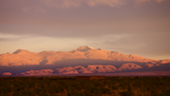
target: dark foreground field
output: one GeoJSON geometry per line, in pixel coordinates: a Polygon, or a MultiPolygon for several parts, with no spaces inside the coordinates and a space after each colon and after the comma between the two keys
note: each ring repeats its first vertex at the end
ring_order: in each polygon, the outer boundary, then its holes
{"type": "Polygon", "coordinates": [[[170,77],[0,77],[0,96],[170,96],[170,77]]]}

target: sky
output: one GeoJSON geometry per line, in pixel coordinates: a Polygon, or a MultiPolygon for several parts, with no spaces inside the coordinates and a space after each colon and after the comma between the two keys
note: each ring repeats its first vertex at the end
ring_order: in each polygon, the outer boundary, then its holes
{"type": "Polygon", "coordinates": [[[106,50],[113,51],[117,51],[124,54],[133,54],[148,58],[155,59],[170,59],[170,9],[170,0],[0,0],[0,55],[8,52],[11,53],[18,49],[23,49],[28,50],[32,52],[40,52],[44,50],[49,51],[69,51],[78,47],[86,45],[96,48],[100,48],[106,50]]]}

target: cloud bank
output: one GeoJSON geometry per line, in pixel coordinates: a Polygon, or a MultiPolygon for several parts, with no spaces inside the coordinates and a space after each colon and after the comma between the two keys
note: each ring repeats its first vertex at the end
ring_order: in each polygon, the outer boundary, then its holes
{"type": "Polygon", "coordinates": [[[46,5],[52,7],[63,7],[61,8],[66,7],[77,7],[81,6],[85,4],[92,7],[95,6],[102,5],[106,5],[112,7],[123,5],[130,1],[132,1],[138,3],[142,3],[151,1],[155,1],[155,2],[159,3],[165,0],[127,0],[129,1],[125,0],[40,0],[40,2],[42,2],[46,5]]]}
{"type": "MultiPolygon", "coordinates": [[[[55,8],[59,9],[64,8],[70,8],[75,7],[88,6],[92,7],[97,6],[103,6],[118,7],[122,5],[126,5],[127,3],[132,2],[135,4],[149,2],[155,2],[159,3],[164,1],[166,0],[14,0],[16,1],[12,0],[1,0],[0,3],[1,7],[0,8],[6,5],[8,5],[9,8],[12,7],[15,9],[18,9],[24,11],[22,12],[32,11],[32,10],[41,12],[45,12],[46,7],[51,8],[55,8]]],[[[4,9],[3,8],[1,9],[0,10],[0,11],[4,9]]]]}

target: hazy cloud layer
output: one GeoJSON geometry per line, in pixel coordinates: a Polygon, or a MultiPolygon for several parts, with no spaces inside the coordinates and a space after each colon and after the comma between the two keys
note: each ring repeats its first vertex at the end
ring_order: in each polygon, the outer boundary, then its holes
{"type": "MultiPolygon", "coordinates": [[[[79,7],[85,5],[92,6],[90,7],[97,6],[105,5],[107,6],[114,7],[122,5],[124,5],[128,2],[142,3],[151,1],[155,1],[155,2],[159,3],[165,0],[127,0],[129,1],[125,0],[36,0],[36,1],[34,0],[34,2],[38,3],[36,4],[41,4],[42,6],[35,6],[37,7],[37,10],[41,10],[43,13],[43,9],[40,8],[43,6],[54,7],[57,8],[64,8],[75,7],[79,7]]],[[[30,7],[26,7],[22,10],[25,11],[29,10],[32,8],[30,7]]],[[[31,2],[32,1],[28,0],[27,2],[31,2]]]]}
{"type": "Polygon", "coordinates": [[[48,10],[46,10],[47,7],[51,8],[49,7],[56,8],[65,8],[76,7],[87,6],[85,5],[93,7],[96,6],[101,6],[105,5],[103,6],[117,7],[122,5],[126,5],[129,2],[133,2],[137,4],[142,3],[149,2],[153,1],[159,3],[164,1],[166,0],[14,0],[16,1],[12,0],[1,0],[0,3],[1,3],[0,6],[1,5],[1,9],[0,10],[4,10],[2,8],[3,7],[7,5],[6,9],[7,8],[13,8],[18,10],[19,11],[27,12],[30,11],[44,12],[48,10]]]}

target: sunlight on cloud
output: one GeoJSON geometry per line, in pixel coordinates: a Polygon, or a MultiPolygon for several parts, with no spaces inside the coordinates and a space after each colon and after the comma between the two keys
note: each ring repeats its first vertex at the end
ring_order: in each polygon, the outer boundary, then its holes
{"type": "Polygon", "coordinates": [[[133,0],[137,3],[142,3],[152,1],[157,1],[155,2],[159,3],[163,1],[165,0],[133,0]]]}
{"type": "Polygon", "coordinates": [[[51,51],[63,51],[67,50],[68,52],[68,49],[74,49],[78,44],[78,46],[82,44],[88,44],[85,42],[87,41],[80,38],[54,38],[42,36],[30,36],[28,37],[22,38],[18,40],[12,41],[14,40],[3,42],[1,40],[0,45],[4,46],[2,47],[0,47],[0,53],[5,53],[3,52],[9,51],[11,53],[18,49],[24,49],[35,52],[39,52],[44,50],[51,51]]]}
{"type": "MultiPolygon", "coordinates": [[[[21,9],[23,12],[34,11],[38,12],[45,13],[46,10],[44,9],[49,8],[54,8],[61,9],[66,8],[79,7],[87,5],[88,6],[92,7],[99,6],[103,6],[118,7],[124,5],[126,5],[129,1],[131,2],[135,2],[133,3],[139,4],[147,2],[154,1],[158,3],[163,2],[161,1],[166,1],[164,0],[37,0],[34,2],[33,2],[29,0],[24,1],[26,2],[22,1],[21,4],[24,6],[19,5],[16,7],[21,7],[20,11],[21,9]],[[24,3],[27,2],[26,1],[31,3],[24,3]]],[[[9,2],[13,3],[15,2],[11,1],[9,2]]]]}
{"type": "Polygon", "coordinates": [[[5,39],[11,39],[16,38],[20,38],[22,36],[11,34],[4,34],[0,33],[0,38],[5,39]]]}
{"type": "Polygon", "coordinates": [[[62,8],[75,7],[79,7],[81,4],[83,0],[43,0],[38,2],[41,2],[45,5],[49,7],[62,8]]]}
{"type": "Polygon", "coordinates": [[[158,4],[159,3],[165,0],[157,0],[158,4]]]}
{"type": "MultiPolygon", "coordinates": [[[[18,37],[20,38],[15,40],[0,41],[0,46],[1,44],[0,50],[0,54],[5,53],[7,52],[12,53],[18,49],[23,49],[28,50],[32,52],[40,52],[45,50],[46,51],[69,51],[73,49],[77,48],[81,46],[87,45],[96,48],[101,48],[105,50],[116,51],[126,54],[135,54],[140,55],[146,57],[150,56],[151,57],[155,55],[154,59],[155,58],[158,58],[155,54],[147,55],[142,53],[150,51],[150,49],[146,50],[144,49],[148,48],[148,44],[150,43],[145,43],[140,40],[141,39],[136,36],[138,35],[132,34],[107,34],[105,35],[93,37],[84,37],[80,38],[76,37],[63,38],[59,37],[58,38],[43,36],[32,36],[18,37]]],[[[5,37],[11,38],[16,37],[18,38],[17,36],[9,35],[5,37]]],[[[158,53],[159,58],[162,56],[167,55],[165,54],[161,55],[161,54],[158,53]]]]}
{"type": "MultiPolygon", "coordinates": [[[[119,5],[124,5],[127,3],[125,2],[129,2],[126,0],[42,0],[38,2],[43,2],[43,4],[49,7],[63,8],[74,7],[78,7],[84,5],[82,4],[86,4],[92,7],[95,6],[102,5],[106,5],[112,7],[121,6],[119,5]]],[[[141,3],[151,1],[155,1],[159,3],[160,2],[165,1],[163,0],[129,0],[129,1],[133,1],[137,3],[141,3]]]]}
{"type": "Polygon", "coordinates": [[[123,0],[88,0],[86,1],[89,6],[103,5],[107,5],[113,7],[119,5],[123,5],[124,4],[123,0]]]}
{"type": "Polygon", "coordinates": [[[74,6],[75,7],[79,7],[82,1],[83,0],[63,0],[63,6],[61,7],[69,7],[74,6]]]}
{"type": "Polygon", "coordinates": [[[103,5],[107,5],[113,7],[115,6],[124,4],[123,0],[56,0],[58,1],[52,0],[44,0],[44,2],[43,0],[44,4],[50,7],[54,7],[59,8],[57,7],[61,8],[59,7],[63,8],[74,7],[78,7],[84,4],[86,4],[90,6],[103,5]]]}
{"type": "Polygon", "coordinates": [[[4,46],[0,48],[1,53],[8,51],[11,53],[18,49],[24,49],[35,52],[39,52],[44,50],[51,51],[68,51],[80,46],[87,45],[94,47],[98,47],[99,48],[104,45],[106,38],[110,41],[115,42],[118,40],[122,39],[126,37],[127,37],[131,36],[127,34],[121,34],[113,35],[115,34],[111,34],[109,35],[105,35],[100,37],[83,38],[57,38],[42,36],[26,36],[16,40],[11,40],[3,42],[2,40],[0,43],[0,45],[4,46]],[[95,46],[95,43],[97,43],[101,46],[95,46]],[[101,39],[99,40],[98,38],[99,38],[101,39]]]}

